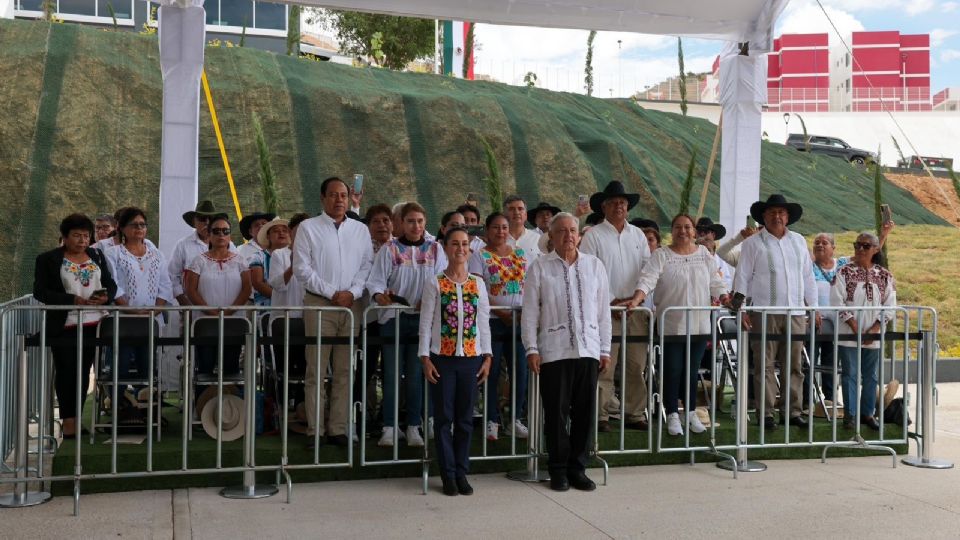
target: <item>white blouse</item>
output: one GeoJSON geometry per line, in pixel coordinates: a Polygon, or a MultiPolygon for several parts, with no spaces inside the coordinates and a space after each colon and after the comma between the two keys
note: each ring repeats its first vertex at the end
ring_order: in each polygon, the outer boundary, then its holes
{"type": "Polygon", "coordinates": [[[527,354],[539,353],[543,363],[573,358],[598,358],[610,354],[612,329],[611,325],[610,294],[606,271],[599,258],[580,252],[574,264],[569,264],[554,251],[539,257],[530,267],[525,280],[521,326],[522,338],[527,354]]]}
{"type": "Polygon", "coordinates": [[[489,302],[483,281],[476,276],[468,274],[467,280],[460,284],[447,277],[445,273],[441,273],[425,281],[421,303],[418,355],[422,357],[432,354],[447,356],[480,356],[492,354],[489,320],[489,302]]]}
{"type": "MultiPolygon", "coordinates": [[[[90,298],[95,291],[104,288],[101,283],[102,273],[100,267],[92,259],[88,259],[84,262],[77,264],[63,257],[60,269],[60,275],[65,293],[78,296],[84,299],[90,298]]],[[[90,325],[95,323],[105,316],[106,312],[97,310],[83,311],[82,326],[90,325]]],[[[78,323],[78,312],[70,310],[67,316],[65,327],[75,327],[78,323]]]]}
{"type": "MultiPolygon", "coordinates": [[[[269,273],[266,280],[273,290],[271,298],[271,306],[278,307],[299,307],[303,305],[305,293],[304,289],[296,275],[292,273],[289,281],[284,281],[284,274],[291,266],[291,248],[281,248],[272,251],[269,273]]],[[[284,316],[284,311],[271,311],[270,320],[284,316]]],[[[302,317],[302,310],[291,310],[290,317],[302,317]]]]}
{"type": "Polygon", "coordinates": [[[242,289],[242,273],[249,271],[243,256],[231,251],[227,259],[220,261],[210,258],[207,253],[202,253],[194,258],[185,269],[198,275],[198,291],[208,306],[219,307],[232,306],[242,289]]]}
{"type": "Polygon", "coordinates": [[[118,288],[117,297],[125,297],[131,306],[154,306],[158,298],[170,303],[174,302],[171,282],[165,257],[158,249],[147,244],[144,256],[138,257],[132,253],[123,245],[117,245],[107,250],[105,254],[118,288]]]}
{"type": "MultiPolygon", "coordinates": [[[[838,317],[840,321],[845,322],[855,318],[860,333],[866,332],[874,323],[879,321],[882,327],[886,322],[895,318],[896,314],[892,309],[882,309],[896,307],[897,303],[894,278],[888,270],[876,264],[869,270],[851,262],[837,270],[831,290],[831,305],[836,306],[861,307],[876,307],[881,309],[852,311],[840,311],[838,317]]],[[[852,333],[850,325],[842,324],[839,330],[839,334],[852,333]]],[[[856,341],[839,341],[838,346],[857,347],[856,341]]],[[[863,348],[878,349],[881,343],[877,340],[868,345],[863,343],[863,348]]]]}
{"type": "Polygon", "coordinates": [[[706,311],[669,311],[665,313],[666,308],[688,306],[709,307],[712,299],[726,293],[727,289],[718,272],[716,260],[704,246],[698,246],[694,253],[687,255],[678,254],[668,247],[664,246],[656,250],[643,268],[640,279],[640,289],[647,294],[656,289],[656,306],[658,313],[662,313],[662,325],[659,331],[665,335],[687,335],[687,313],[689,313],[689,334],[710,334],[710,313],[706,311]]]}
{"type": "MultiPolygon", "coordinates": [[[[425,281],[436,276],[440,272],[446,268],[447,263],[445,254],[436,241],[425,240],[421,245],[408,245],[396,238],[381,247],[374,258],[373,265],[366,286],[372,300],[373,296],[389,289],[410,302],[411,308],[415,308],[421,300],[425,281]]],[[[393,319],[398,310],[392,309],[377,310],[378,321],[383,324],[393,319]]],[[[415,313],[414,309],[402,311],[408,313],[415,313]]]]}

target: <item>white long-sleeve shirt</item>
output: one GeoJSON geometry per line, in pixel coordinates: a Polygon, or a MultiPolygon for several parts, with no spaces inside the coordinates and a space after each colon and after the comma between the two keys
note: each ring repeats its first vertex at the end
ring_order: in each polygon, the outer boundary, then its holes
{"type": "Polygon", "coordinates": [[[363,294],[372,263],[373,253],[369,230],[360,222],[346,217],[338,227],[332,218],[324,214],[300,222],[292,251],[293,271],[305,288],[306,292],[331,299],[337,291],[350,291],[355,300],[359,300],[363,294]]]}
{"type": "Polygon", "coordinates": [[[108,249],[105,254],[112,274],[117,284],[117,297],[126,297],[130,306],[154,306],[158,298],[171,305],[175,300],[172,291],[172,286],[165,257],[158,249],[150,244],[145,244],[146,250],[143,257],[134,256],[124,245],[116,245],[108,249]]]}
{"type": "Polygon", "coordinates": [[[638,288],[641,269],[650,256],[649,246],[642,230],[628,223],[624,227],[620,233],[610,222],[605,221],[593,227],[583,236],[579,251],[599,258],[606,270],[610,291],[611,300],[629,298],[633,296],[638,288]]]}
{"type": "MultiPolygon", "coordinates": [[[[210,249],[208,243],[202,240],[197,235],[195,230],[179,240],[174,249],[168,265],[169,276],[171,281],[174,298],[184,294],[183,283],[183,277],[186,267],[199,255],[206,252],[210,249]]],[[[232,241],[229,248],[232,253],[238,251],[232,241]]]]}
{"type": "MultiPolygon", "coordinates": [[[[852,263],[842,267],[837,271],[831,290],[831,305],[835,306],[891,308],[897,305],[895,283],[892,274],[885,268],[875,265],[869,270],[852,263]]],[[[845,323],[855,318],[860,333],[865,333],[874,323],[879,321],[881,325],[897,316],[892,309],[876,309],[878,310],[840,311],[838,315],[839,320],[845,323]]],[[[857,347],[856,341],[839,341],[838,346],[857,347]]],[[[851,333],[851,327],[844,323],[839,330],[840,334],[851,333]]],[[[877,340],[868,345],[863,343],[864,348],[879,348],[881,343],[877,340]]]]}
{"type": "Polygon", "coordinates": [[[662,247],[656,250],[644,266],[641,276],[640,287],[646,295],[656,289],[655,303],[658,313],[663,313],[663,323],[659,332],[665,335],[687,335],[687,313],[689,313],[689,334],[710,334],[710,313],[706,311],[663,311],[670,307],[686,306],[707,307],[711,306],[711,297],[717,298],[727,290],[717,270],[716,260],[704,246],[699,246],[694,253],[687,255],[677,254],[668,247],[662,247]]]}
{"type": "MultiPolygon", "coordinates": [[[[415,313],[415,307],[421,300],[425,281],[434,277],[446,268],[447,262],[445,254],[436,241],[425,240],[421,245],[409,245],[398,239],[393,239],[381,247],[374,259],[366,286],[372,300],[374,295],[382,293],[388,289],[409,301],[411,309],[402,311],[408,313],[415,313]]],[[[378,311],[378,321],[383,324],[393,319],[398,310],[386,309],[378,311]]]]}
{"type": "Polygon", "coordinates": [[[461,283],[456,282],[447,277],[445,273],[440,273],[424,282],[419,329],[419,340],[418,355],[422,357],[432,354],[446,356],[474,357],[492,354],[489,320],[489,302],[483,281],[475,275],[468,274],[467,280],[461,283]]]}
{"type": "Polygon", "coordinates": [[[741,245],[746,239],[739,231],[736,236],[721,245],[718,245],[716,255],[732,267],[737,267],[741,252],[741,245]]]}
{"type": "MultiPolygon", "coordinates": [[[[304,288],[295,274],[291,275],[289,281],[284,281],[284,274],[291,265],[291,248],[281,248],[274,250],[271,254],[271,261],[267,281],[273,290],[271,298],[271,306],[280,307],[301,307],[304,302],[304,288]]],[[[270,320],[284,316],[283,311],[271,311],[270,320]]],[[[290,313],[290,317],[302,317],[302,311],[298,309],[290,313]]]]}
{"type": "MultiPolygon", "coordinates": [[[[733,290],[752,299],[751,304],[756,306],[813,307],[818,306],[818,294],[812,271],[812,261],[804,237],[789,230],[779,239],[764,229],[743,242],[734,280],[733,290]]],[[[793,311],[790,315],[803,315],[802,311],[793,311]]]]}
{"type": "Polygon", "coordinates": [[[540,256],[530,267],[524,285],[523,312],[521,323],[522,338],[527,354],[540,353],[542,363],[573,358],[598,358],[610,355],[612,333],[609,288],[606,271],[601,261],[592,255],[580,253],[573,264],[569,264],[555,252],[540,256]]]}

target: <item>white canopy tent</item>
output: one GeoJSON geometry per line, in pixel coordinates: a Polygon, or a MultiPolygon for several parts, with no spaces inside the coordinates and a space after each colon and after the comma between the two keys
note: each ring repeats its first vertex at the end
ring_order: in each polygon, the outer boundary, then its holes
{"type": "MultiPolygon", "coordinates": [[[[700,0],[297,0],[286,3],[427,18],[464,20],[495,24],[619,31],[725,40],[729,42],[722,59],[721,72],[727,77],[721,97],[724,113],[721,177],[721,201],[720,222],[731,230],[738,230],[752,202],[759,197],[760,115],[766,83],[765,53],[771,51],[773,25],[789,0],[726,0],[715,2],[700,0]],[[738,55],[736,43],[749,42],[749,56],[738,55]]],[[[164,84],[160,214],[160,246],[167,252],[171,251],[176,241],[189,232],[179,215],[195,206],[197,199],[197,137],[199,118],[199,77],[203,62],[204,26],[203,0],[160,0],[160,44],[164,84]]]]}

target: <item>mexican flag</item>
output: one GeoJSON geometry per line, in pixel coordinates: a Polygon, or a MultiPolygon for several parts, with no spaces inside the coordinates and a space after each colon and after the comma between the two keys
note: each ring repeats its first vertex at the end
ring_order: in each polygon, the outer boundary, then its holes
{"type": "Polygon", "coordinates": [[[470,51],[466,73],[464,73],[464,56],[466,52],[465,45],[468,33],[473,23],[461,21],[442,21],[441,27],[443,39],[443,71],[445,75],[452,75],[459,78],[474,79],[473,50],[470,51]]]}

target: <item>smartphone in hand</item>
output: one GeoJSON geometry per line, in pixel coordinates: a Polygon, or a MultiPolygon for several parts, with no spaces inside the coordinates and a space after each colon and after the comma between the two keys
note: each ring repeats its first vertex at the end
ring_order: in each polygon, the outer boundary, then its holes
{"type": "Polygon", "coordinates": [[[360,174],[354,174],[353,193],[362,193],[363,187],[364,175],[360,174]]]}
{"type": "Polygon", "coordinates": [[[892,221],[892,212],[890,206],[887,204],[881,204],[880,208],[881,212],[881,223],[887,223],[892,221]]]}

